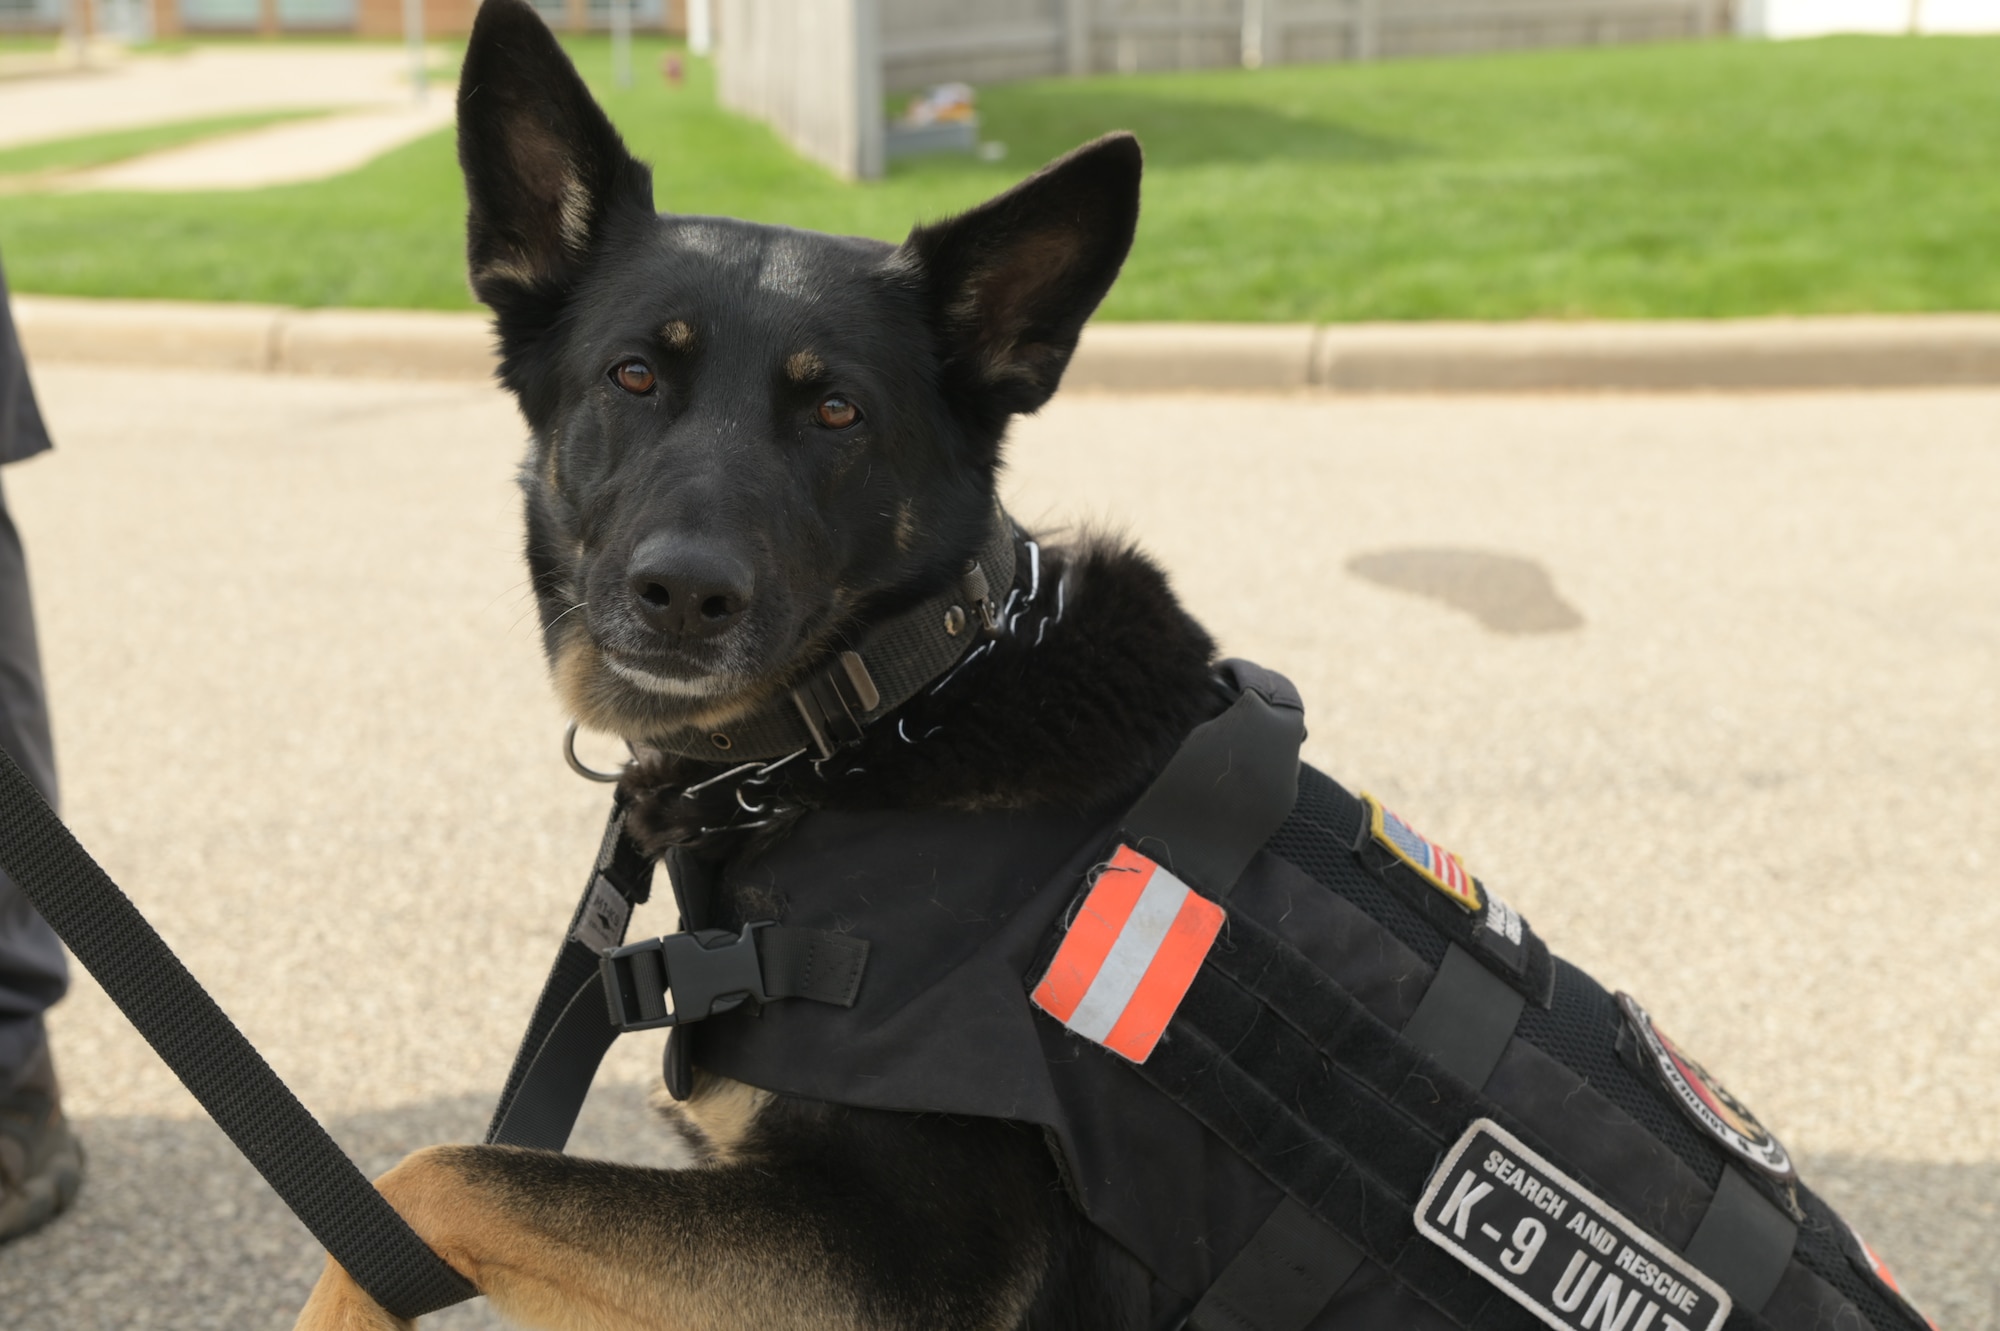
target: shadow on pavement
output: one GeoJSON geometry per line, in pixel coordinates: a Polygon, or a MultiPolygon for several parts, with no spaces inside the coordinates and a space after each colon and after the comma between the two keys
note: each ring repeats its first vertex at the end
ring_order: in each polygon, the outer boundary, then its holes
{"type": "Polygon", "coordinates": [[[1832,1154],[1807,1157],[1800,1162],[1801,1176],[1859,1230],[1895,1272],[1919,1308],[1945,1331],[2000,1331],[2000,1261],[1996,1261],[1996,1243],[2000,1243],[2000,1162],[1954,1163],[1914,1163],[1832,1154]]]}
{"type": "MultiPolygon", "coordinates": [[[[0,1251],[0,1304],[8,1331],[202,1331],[289,1326],[321,1268],[317,1245],[208,1120],[93,1118],[79,1122],[91,1154],[89,1180],[77,1209],[47,1229],[0,1251]]],[[[2000,1277],[1993,1274],[1992,1247],[2000,1222],[2000,1164],[1915,1164],[1834,1155],[1805,1159],[1802,1172],[1891,1262],[1926,1312],[1948,1331],[2000,1331],[2000,1277]]],[[[487,1098],[467,1095],[339,1120],[329,1126],[370,1175],[385,1170],[409,1150],[431,1142],[475,1140],[482,1132],[489,1107],[487,1098]]],[[[663,1166],[677,1163],[673,1137],[645,1109],[646,1088],[618,1084],[595,1090],[571,1146],[579,1153],[663,1166]]],[[[477,1300],[424,1320],[426,1331],[495,1331],[506,1325],[477,1300]]]]}
{"type": "Polygon", "coordinates": [[[1474,550],[1407,548],[1360,554],[1349,559],[1347,569],[1357,577],[1386,588],[1438,601],[1473,616],[1489,631],[1508,635],[1562,632],[1583,627],[1585,618],[1557,592],[1550,574],[1540,562],[1519,556],[1474,550]]]}
{"type": "MultiPolygon", "coordinates": [[[[43,1231],[0,1249],[0,1306],[7,1331],[208,1331],[290,1327],[324,1260],[316,1243],[210,1121],[146,1117],[79,1119],[90,1161],[87,1181],[77,1207],[43,1231]]],[[[329,1129],[370,1176],[385,1171],[411,1149],[437,1142],[478,1140],[491,1108],[490,1096],[464,1096],[331,1121],[329,1129]]],[[[676,1164],[675,1139],[645,1108],[646,1088],[616,1084],[595,1089],[571,1144],[574,1151],[652,1165],[676,1164]]],[[[479,1300],[423,1320],[426,1331],[488,1331],[507,1326],[479,1300]]]]}

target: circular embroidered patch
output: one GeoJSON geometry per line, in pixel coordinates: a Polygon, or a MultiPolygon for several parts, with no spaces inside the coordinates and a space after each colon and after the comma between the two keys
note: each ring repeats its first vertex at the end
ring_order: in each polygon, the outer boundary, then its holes
{"type": "Polygon", "coordinates": [[[1616,997],[1622,1012],[1638,1038],[1645,1058],[1670,1096],[1697,1125],[1736,1156],[1780,1181],[1796,1179],[1796,1169],[1786,1149],[1745,1106],[1728,1093],[1701,1065],[1680,1051],[1630,995],[1620,992],[1616,997]]]}

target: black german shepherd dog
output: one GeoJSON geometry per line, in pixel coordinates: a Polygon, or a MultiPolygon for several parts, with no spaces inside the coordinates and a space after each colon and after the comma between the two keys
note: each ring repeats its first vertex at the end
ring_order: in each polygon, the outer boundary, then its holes
{"type": "MultiPolygon", "coordinates": [[[[1054,394],[1084,325],[1119,273],[1137,224],[1142,153],[1130,134],[1101,137],[970,212],[915,229],[900,246],[717,218],[656,214],[649,168],[632,158],[527,0],[485,0],[472,34],[457,105],[472,289],[495,312],[504,379],[533,430],[524,469],[528,559],[556,685],[579,721],[643,745],[666,729],[718,726],[784,692],[868,627],[953,585],[993,530],[1001,443],[1013,414],[1036,411],[1054,394]]],[[[426,1241],[512,1319],[543,1328],[967,1328],[1108,1331],[1153,1324],[1149,1274],[1074,1209],[1039,1130],[997,1121],[891,1114],[788,1099],[698,1073],[695,1095],[673,1109],[701,1164],[665,1172],[508,1148],[460,1146],[419,1151],[380,1183],[426,1241]]],[[[831,761],[794,763],[771,778],[781,808],[1109,808],[1138,794],[1191,727],[1218,711],[1210,637],[1178,605],[1158,567],[1122,543],[1084,538],[1017,570],[1015,591],[1064,600],[1034,634],[1003,635],[950,687],[922,694],[831,761]]],[[[741,815],[727,783],[692,801],[680,793],[727,765],[653,755],[626,775],[648,849],[731,836],[783,836],[784,818],[749,832],[713,831],[741,815]]],[[[331,1263],[297,1324],[312,1331],[401,1326],[331,1263]]]]}

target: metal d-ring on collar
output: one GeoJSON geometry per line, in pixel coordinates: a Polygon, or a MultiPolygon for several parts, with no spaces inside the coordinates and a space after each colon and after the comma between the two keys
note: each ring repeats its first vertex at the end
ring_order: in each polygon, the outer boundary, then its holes
{"type": "Polygon", "coordinates": [[[606,772],[591,768],[580,759],[575,750],[575,740],[580,724],[573,719],[568,723],[563,740],[563,753],[568,766],[579,775],[591,781],[603,783],[616,783],[622,779],[624,768],[614,772],[606,772]]]}

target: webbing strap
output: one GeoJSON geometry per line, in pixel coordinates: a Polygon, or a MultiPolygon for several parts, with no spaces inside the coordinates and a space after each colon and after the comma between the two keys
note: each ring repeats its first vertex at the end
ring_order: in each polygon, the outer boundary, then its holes
{"type": "Polygon", "coordinates": [[[487,1143],[556,1151],[564,1150],[600,1063],[622,1031],[610,1023],[598,974],[593,970],[571,995],[542,1042],[514,1094],[501,1102],[487,1135],[487,1143]]]}
{"type": "Polygon", "coordinates": [[[1736,1167],[1725,1166],[1711,1203],[1684,1251],[1686,1258],[1725,1287],[1737,1307],[1753,1313],[1763,1310],[1791,1262],[1800,1226],[1760,1193],[1736,1167]]]}
{"type": "Polygon", "coordinates": [[[1248,662],[1232,660],[1221,664],[1242,692],[1223,714],[1194,728],[1153,783],[1121,821],[1127,842],[1211,899],[1224,899],[1250,860],[1288,817],[1297,799],[1299,749],[1305,734],[1302,702],[1288,679],[1248,662]]]}
{"type": "Polygon", "coordinates": [[[623,942],[632,908],[649,897],[654,864],[624,832],[628,800],[622,788],[617,791],[592,871],[530,1018],[493,1115],[486,1138],[489,1143],[562,1150],[579,1113],[598,1065],[621,1031],[611,1023],[600,980],[601,953],[623,942]]]}
{"type": "Polygon", "coordinates": [[[1247,916],[1231,914],[1228,947],[1213,949],[1158,1048],[1138,1071],[1350,1246],[1390,1271],[1421,1265],[1421,1277],[1407,1286],[1457,1325],[1471,1326],[1491,1291],[1473,1273],[1413,1238],[1410,1213],[1445,1144],[1482,1108],[1474,1090],[1405,1040],[1291,945],[1247,916]]]}
{"type": "Polygon", "coordinates": [[[1302,1331],[1361,1265],[1363,1253],[1287,1196],[1203,1295],[1186,1324],[1194,1331],[1302,1331]]]}
{"type": "Polygon", "coordinates": [[[978,574],[970,590],[964,580],[872,628],[852,651],[829,663],[793,692],[725,725],[687,727],[648,737],[648,746],[705,762],[738,762],[779,757],[803,749],[814,749],[823,758],[861,735],[861,728],[897,709],[964,656],[982,636],[974,628],[983,612],[975,601],[985,601],[987,612],[1007,594],[1015,576],[1016,538],[1013,522],[996,506],[988,538],[973,562],[978,574]],[[985,589],[977,598],[968,592],[985,589]]]}
{"type": "Polygon", "coordinates": [[[758,931],[756,938],[767,999],[802,998],[841,1007],[854,1006],[870,953],[869,942],[852,936],[823,930],[774,925],[758,931]]]}
{"type": "Polygon", "coordinates": [[[422,1242],[289,1090],[122,892],[82,848],[10,757],[0,751],[0,864],[143,1036],[316,1239],[379,1304],[400,1318],[413,1318],[472,1298],[477,1291],[422,1242]]]}
{"type": "Polygon", "coordinates": [[[1483,1087],[1505,1053],[1526,1005],[1526,998],[1458,944],[1452,942],[1418,1006],[1403,1029],[1403,1037],[1473,1088],[1483,1087]]]}

